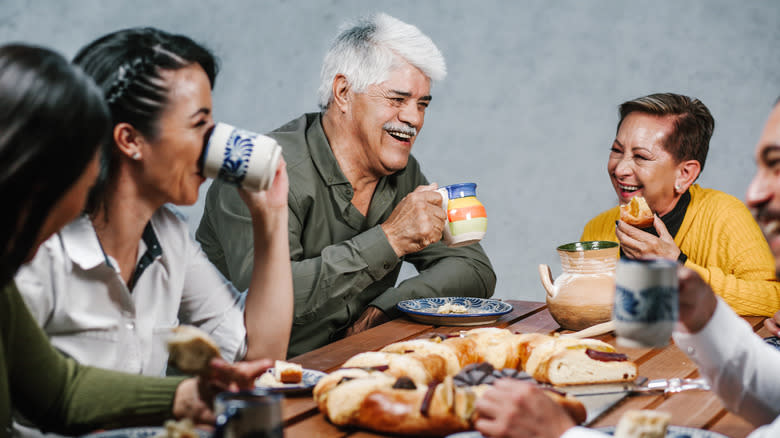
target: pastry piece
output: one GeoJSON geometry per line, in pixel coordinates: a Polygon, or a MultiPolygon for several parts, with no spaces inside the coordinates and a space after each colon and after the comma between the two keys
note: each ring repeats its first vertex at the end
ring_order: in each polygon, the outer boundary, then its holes
{"type": "Polygon", "coordinates": [[[639,196],[634,196],[629,203],[620,206],[620,218],[622,221],[639,228],[646,228],[652,226],[654,221],[654,214],[643,197],[639,196]]]}
{"type": "Polygon", "coordinates": [[[578,339],[555,337],[551,337],[548,341],[535,345],[526,363],[525,371],[539,382],[557,385],[571,385],[631,381],[635,380],[638,372],[636,364],[627,360],[626,356],[616,352],[613,346],[602,341],[591,339],[578,339]]]}
{"type": "Polygon", "coordinates": [[[169,363],[181,371],[188,374],[203,374],[207,372],[209,363],[212,358],[220,356],[220,351],[218,346],[206,333],[195,327],[186,325],[182,325],[172,329],[173,335],[168,341],[169,363]]]}
{"type": "Polygon", "coordinates": [[[631,410],[624,413],[617,426],[614,435],[615,438],[664,438],[666,435],[666,431],[671,415],[665,412],[650,410],[631,410]]]}
{"type": "Polygon", "coordinates": [[[299,383],[302,381],[303,369],[300,364],[288,362],[280,360],[276,360],[274,366],[274,378],[278,381],[286,384],[299,383]]]}
{"type": "Polygon", "coordinates": [[[199,438],[200,436],[197,431],[192,420],[188,418],[177,421],[173,420],[167,420],[164,424],[164,429],[153,436],[155,438],[199,438]]]}

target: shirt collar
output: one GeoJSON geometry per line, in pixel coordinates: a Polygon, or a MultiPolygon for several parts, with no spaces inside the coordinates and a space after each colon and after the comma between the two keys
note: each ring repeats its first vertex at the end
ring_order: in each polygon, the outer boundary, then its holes
{"type": "Polygon", "coordinates": [[[78,218],[64,227],[60,233],[64,249],[70,259],[85,271],[107,263],[106,257],[103,251],[91,221],[85,214],[78,218]]]}
{"type": "Polygon", "coordinates": [[[321,176],[323,180],[329,186],[340,184],[349,184],[349,182],[341,170],[331,148],[323,129],[321,122],[321,114],[317,113],[307,114],[307,117],[313,118],[306,131],[306,142],[309,148],[309,152],[314,164],[321,176]]]}

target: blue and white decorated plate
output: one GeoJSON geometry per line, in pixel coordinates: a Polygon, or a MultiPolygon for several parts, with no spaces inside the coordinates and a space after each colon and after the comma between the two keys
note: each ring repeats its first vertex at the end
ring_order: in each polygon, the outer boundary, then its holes
{"type": "MultiPolygon", "coordinates": [[[[701,429],[670,425],[667,428],[666,438],[728,438],[726,436],[716,432],[701,429]]],[[[595,429],[611,435],[614,435],[615,428],[614,426],[595,429]]]]}
{"type": "Polygon", "coordinates": [[[499,317],[512,311],[512,305],[498,300],[469,297],[437,297],[406,300],[397,303],[398,309],[414,320],[425,324],[455,326],[468,326],[488,324],[495,322],[499,317]],[[439,313],[439,309],[443,306],[462,310],[466,313],[439,313]]]}
{"type": "Polygon", "coordinates": [[[777,349],[780,350],[780,339],[776,336],[772,336],[764,338],[764,341],[773,346],[777,349]]]}
{"type": "Polygon", "coordinates": [[[274,367],[270,369],[255,381],[255,388],[262,389],[271,392],[275,392],[288,394],[301,393],[307,393],[312,390],[316,383],[327,374],[317,370],[307,369],[303,369],[302,378],[301,382],[297,383],[280,383],[273,378],[274,367]]]}
{"type": "MultiPolygon", "coordinates": [[[[127,428],[110,430],[84,435],[83,438],[151,438],[155,436],[165,434],[166,429],[163,427],[136,427],[132,428],[127,428]]],[[[196,430],[200,438],[211,438],[211,433],[207,431],[199,429],[196,430]]]]}

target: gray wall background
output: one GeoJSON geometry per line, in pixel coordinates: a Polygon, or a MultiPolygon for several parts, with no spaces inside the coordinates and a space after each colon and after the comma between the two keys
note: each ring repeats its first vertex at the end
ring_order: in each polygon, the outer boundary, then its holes
{"type": "MultiPolygon", "coordinates": [[[[617,203],[606,172],[607,153],[614,137],[619,102],[654,92],[670,91],[699,97],[711,110],[717,122],[709,156],[699,183],[742,198],[754,170],[752,151],[769,110],[780,92],[780,3],[775,0],[736,1],[710,0],[636,2],[567,0],[563,1],[360,1],[147,0],[127,1],[88,0],[0,0],[0,43],[21,41],[47,45],[71,58],[81,46],[103,34],[124,27],[147,25],[186,34],[214,50],[223,63],[214,93],[216,118],[258,132],[269,131],[304,112],[315,111],[320,64],[327,46],[344,20],[381,10],[417,26],[435,41],[448,61],[449,77],[433,86],[434,99],[414,151],[429,179],[444,184],[474,180],[478,185],[478,195],[489,212],[489,231],[483,242],[498,275],[496,297],[541,300],[545,297],[537,275],[537,263],[550,263],[556,276],[561,272],[555,249],[559,244],[578,240],[586,220],[617,203]]],[[[201,202],[185,209],[194,231],[202,212],[201,202]]]]}

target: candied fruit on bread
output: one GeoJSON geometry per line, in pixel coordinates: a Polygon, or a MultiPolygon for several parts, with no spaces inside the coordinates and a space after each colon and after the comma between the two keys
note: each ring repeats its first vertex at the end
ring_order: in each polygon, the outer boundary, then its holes
{"type": "Polygon", "coordinates": [[[638,196],[634,196],[629,203],[620,206],[620,218],[622,221],[639,228],[646,228],[652,226],[654,219],[654,214],[648,205],[644,197],[638,196]]]}

